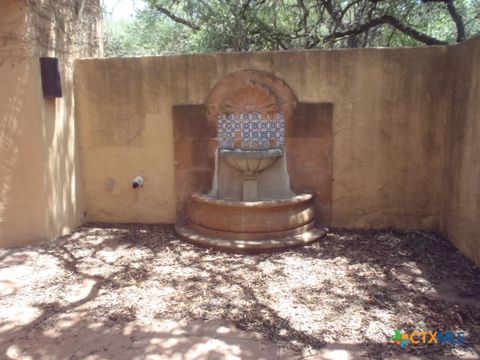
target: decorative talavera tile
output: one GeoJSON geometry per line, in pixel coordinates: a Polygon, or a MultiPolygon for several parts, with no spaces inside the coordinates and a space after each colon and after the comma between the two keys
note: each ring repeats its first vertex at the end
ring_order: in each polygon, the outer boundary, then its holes
{"type": "Polygon", "coordinates": [[[261,113],[255,112],[250,113],[244,113],[236,114],[224,113],[219,115],[218,120],[218,139],[220,148],[231,148],[256,149],[278,147],[284,147],[285,141],[285,117],[284,113],[279,113],[265,117],[261,113]]]}

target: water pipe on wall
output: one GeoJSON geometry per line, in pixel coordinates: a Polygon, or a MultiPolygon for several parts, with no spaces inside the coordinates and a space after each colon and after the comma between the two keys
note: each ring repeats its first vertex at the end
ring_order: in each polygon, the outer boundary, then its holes
{"type": "Polygon", "coordinates": [[[132,188],[135,189],[136,189],[143,186],[144,184],[144,180],[142,176],[136,176],[132,181],[132,188]]]}

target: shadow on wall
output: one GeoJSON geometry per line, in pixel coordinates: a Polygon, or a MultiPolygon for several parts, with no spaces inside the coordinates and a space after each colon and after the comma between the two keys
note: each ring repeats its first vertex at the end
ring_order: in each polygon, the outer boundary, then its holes
{"type": "Polygon", "coordinates": [[[456,90],[453,95],[447,146],[447,156],[444,174],[444,190],[448,197],[444,200],[443,215],[443,230],[461,250],[465,254],[471,258],[480,266],[480,222],[480,194],[479,190],[480,178],[480,143],[478,139],[480,135],[480,124],[478,116],[480,109],[480,58],[480,37],[473,39],[449,49],[451,53],[456,59],[453,80],[456,84],[456,90]]]}
{"type": "Polygon", "coordinates": [[[26,75],[22,78],[18,78],[17,84],[14,88],[12,95],[4,104],[5,113],[2,116],[0,124],[0,157],[1,161],[0,182],[0,224],[5,222],[6,215],[10,200],[9,196],[12,185],[14,174],[14,170],[18,161],[18,144],[17,142],[19,130],[19,123],[17,120],[21,112],[23,105],[26,81],[26,75]]]}
{"type": "Polygon", "coordinates": [[[5,76],[4,82],[10,84],[9,88],[0,92],[1,98],[5,99],[5,107],[1,114],[0,133],[0,159],[1,163],[0,180],[0,246],[17,245],[46,239],[46,231],[44,218],[45,208],[45,196],[43,184],[44,148],[42,144],[42,130],[39,111],[37,82],[32,81],[32,68],[36,63],[25,59],[14,65],[6,61],[0,68],[1,74],[5,76]]]}
{"type": "Polygon", "coordinates": [[[72,65],[68,63],[68,59],[60,59],[66,63],[63,63],[62,71],[63,99],[44,99],[43,133],[45,145],[47,149],[47,157],[45,173],[45,186],[48,200],[47,235],[50,239],[67,233],[77,226],[81,224],[82,216],[81,185],[79,181],[77,157],[78,140],[74,116],[72,69],[72,65]]]}
{"type": "Polygon", "coordinates": [[[68,22],[66,30],[64,21],[70,14],[64,13],[52,15],[37,7],[34,2],[21,2],[13,0],[2,0],[0,4],[0,75],[2,82],[0,90],[0,117],[0,246],[17,246],[51,239],[70,231],[82,222],[81,213],[83,209],[80,193],[76,137],[73,108],[73,58],[88,54],[93,56],[99,48],[93,43],[87,44],[83,34],[77,39],[78,32],[72,32],[73,37],[67,36],[69,29],[80,27],[94,31],[97,18],[85,16],[87,10],[91,13],[90,8],[75,15],[75,21],[68,22]],[[39,57],[48,55],[59,57],[64,97],[60,99],[43,99],[39,57]]]}
{"type": "Polygon", "coordinates": [[[77,217],[79,198],[79,185],[76,180],[76,169],[75,158],[76,136],[73,119],[72,88],[71,84],[67,84],[68,94],[62,99],[43,99],[41,92],[38,59],[23,59],[15,68],[9,68],[11,64],[4,64],[0,69],[3,73],[9,72],[8,76],[12,85],[8,94],[0,93],[1,97],[6,97],[6,105],[1,115],[0,134],[0,246],[18,246],[50,239],[70,231],[75,226],[80,225],[77,217]]]}

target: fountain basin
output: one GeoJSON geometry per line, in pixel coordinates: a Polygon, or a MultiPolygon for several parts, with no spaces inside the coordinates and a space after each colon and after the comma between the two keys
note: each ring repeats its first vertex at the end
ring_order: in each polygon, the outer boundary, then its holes
{"type": "Polygon", "coordinates": [[[270,167],[277,159],[283,155],[283,150],[279,148],[271,148],[273,149],[255,150],[248,150],[238,149],[234,150],[224,149],[220,149],[220,156],[224,158],[230,165],[243,172],[250,173],[255,173],[260,172],[270,167]]]}
{"type": "Polygon", "coordinates": [[[314,227],[313,194],[304,194],[285,199],[248,202],[223,200],[202,194],[192,194],[187,212],[187,220],[176,225],[176,230],[184,240],[205,247],[244,253],[252,253],[269,250],[276,250],[303,245],[316,240],[325,234],[325,231],[314,227]]]}
{"type": "Polygon", "coordinates": [[[235,201],[219,199],[203,194],[192,194],[188,207],[187,212],[188,219],[193,223],[208,228],[233,232],[274,232],[294,229],[314,221],[313,195],[309,194],[304,194],[285,199],[254,201],[250,202],[246,201],[235,201]]]}

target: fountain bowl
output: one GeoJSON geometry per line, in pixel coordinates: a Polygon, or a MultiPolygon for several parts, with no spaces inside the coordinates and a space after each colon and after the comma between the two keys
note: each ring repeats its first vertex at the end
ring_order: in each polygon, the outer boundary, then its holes
{"type": "Polygon", "coordinates": [[[226,160],[233,167],[245,173],[258,173],[272,166],[275,161],[283,155],[283,150],[279,148],[272,148],[270,149],[254,149],[250,150],[240,149],[231,150],[229,149],[220,149],[220,156],[226,160]]]}

